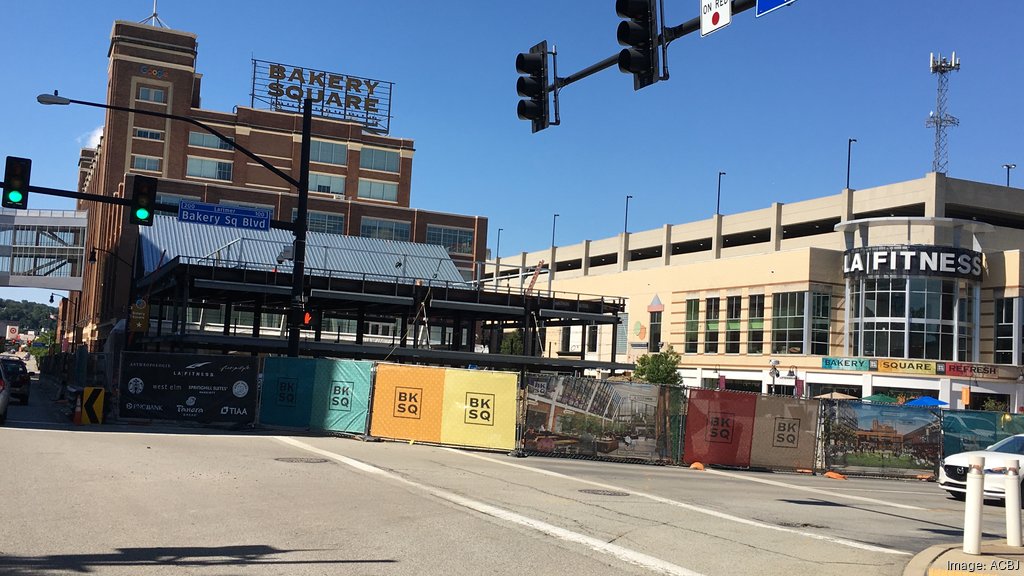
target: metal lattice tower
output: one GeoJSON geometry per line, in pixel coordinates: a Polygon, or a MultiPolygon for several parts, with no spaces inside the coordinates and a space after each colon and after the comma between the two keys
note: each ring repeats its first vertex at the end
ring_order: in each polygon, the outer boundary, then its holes
{"type": "Polygon", "coordinates": [[[144,24],[148,24],[152,26],[165,28],[169,28],[165,22],[158,16],[157,9],[157,0],[153,0],[153,13],[147,18],[139,22],[144,24]]]}
{"type": "Polygon", "coordinates": [[[954,52],[949,60],[939,55],[937,59],[933,52],[930,56],[930,69],[933,74],[937,74],[938,81],[936,107],[925,123],[927,127],[934,127],[935,133],[934,157],[932,171],[939,173],[946,173],[948,163],[946,137],[946,126],[958,126],[959,120],[946,112],[948,81],[948,72],[960,70],[960,63],[954,52]]]}

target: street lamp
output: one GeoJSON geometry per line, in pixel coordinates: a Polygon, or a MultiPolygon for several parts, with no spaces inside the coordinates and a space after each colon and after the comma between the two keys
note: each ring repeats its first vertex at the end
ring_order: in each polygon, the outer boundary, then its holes
{"type": "Polygon", "coordinates": [[[853,138],[848,138],[848,153],[847,162],[846,185],[846,189],[850,189],[850,170],[851,162],[852,144],[858,141],[853,138]]]}
{"type": "Polygon", "coordinates": [[[716,210],[715,214],[718,215],[720,214],[720,204],[721,188],[721,184],[722,176],[727,174],[723,171],[719,171],[718,176],[717,198],[716,203],[716,210]]]}
{"type": "Polygon", "coordinates": [[[625,209],[624,230],[624,234],[628,234],[628,220],[629,200],[634,197],[631,195],[626,195],[625,200],[625,209]]]}
{"type": "Polygon", "coordinates": [[[1009,188],[1010,186],[1010,171],[1016,167],[1016,163],[1008,163],[1003,165],[1004,168],[1006,168],[1006,187],[1009,188]]]}
{"type": "Polygon", "coordinates": [[[555,234],[556,224],[557,218],[561,215],[556,212],[553,216],[552,228],[552,232],[551,247],[554,248],[555,246],[555,234]]]}
{"type": "Polygon", "coordinates": [[[299,318],[303,311],[303,283],[305,272],[305,252],[308,227],[308,192],[312,115],[312,100],[305,97],[303,104],[299,180],[295,179],[207,124],[186,116],[121,106],[77,100],[59,96],[56,91],[52,94],[40,94],[37,98],[38,103],[46,105],[63,105],[76,104],[182,121],[198,127],[208,132],[256,162],[289,184],[296,187],[298,198],[297,214],[292,226],[294,236],[293,247],[293,282],[291,294],[291,303],[288,344],[288,357],[298,357],[300,332],[299,318]]]}
{"type": "Polygon", "coordinates": [[[772,379],[771,385],[768,393],[774,395],[775,391],[775,379],[781,374],[777,368],[779,364],[778,360],[773,359],[769,361],[770,368],[769,373],[772,379]]]}
{"type": "MultiPolygon", "coordinates": [[[[555,267],[554,256],[552,256],[548,271],[548,291],[550,296],[552,290],[553,278],[555,267]]],[[[555,233],[556,221],[560,214],[556,213],[553,215],[552,228],[551,250],[553,255],[555,248],[555,233]]]]}
{"type": "Polygon", "coordinates": [[[499,228],[497,232],[497,239],[495,253],[495,274],[494,278],[495,282],[495,287],[497,284],[497,280],[500,273],[500,239],[503,228],[499,228]]]}
{"type": "MultiPolygon", "coordinates": [[[[116,259],[129,266],[134,266],[131,262],[126,261],[117,254],[111,251],[102,248],[94,247],[91,250],[88,260],[89,263],[97,263],[96,251],[98,250],[106,253],[110,255],[115,257],[116,259]]],[[[51,297],[51,303],[52,301],[52,295],[51,297]]]]}

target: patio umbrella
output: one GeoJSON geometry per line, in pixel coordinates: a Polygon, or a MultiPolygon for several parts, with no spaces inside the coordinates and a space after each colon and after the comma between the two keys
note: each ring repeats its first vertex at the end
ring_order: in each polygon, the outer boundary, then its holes
{"type": "Polygon", "coordinates": [[[839,392],[832,392],[824,394],[818,395],[813,398],[818,399],[822,399],[845,400],[855,399],[857,397],[846,394],[839,392]]]}
{"type": "Polygon", "coordinates": [[[898,403],[898,399],[884,394],[875,394],[862,398],[863,401],[867,401],[877,403],[885,403],[894,404],[898,403]]]}
{"type": "Polygon", "coordinates": [[[923,406],[927,407],[942,406],[948,405],[948,403],[929,396],[924,396],[915,399],[904,404],[906,406],[923,406]]]}

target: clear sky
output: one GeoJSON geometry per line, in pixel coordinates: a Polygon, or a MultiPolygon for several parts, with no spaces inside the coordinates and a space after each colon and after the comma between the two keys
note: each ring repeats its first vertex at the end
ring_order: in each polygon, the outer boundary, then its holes
{"type": "MultiPolygon", "coordinates": [[[[734,16],[732,25],[702,39],[696,32],[669,45],[670,79],[634,93],[631,78],[612,67],[561,91],[561,125],[531,135],[529,122],[516,119],[515,55],[543,39],[558,47],[558,72],[564,77],[618,52],[614,0],[424,1],[365,1],[159,0],[159,15],[170,27],[198,34],[203,108],[227,111],[250,102],[252,58],[393,81],[391,135],[416,141],[411,202],[417,208],[486,216],[491,223],[488,244],[493,251],[499,227],[503,257],[550,246],[553,214],[557,213],[556,245],[614,236],[623,230],[625,196],[630,193],[629,229],[635,231],[707,218],[714,213],[718,172],[723,170],[721,212],[727,214],[837,193],[845,186],[848,137],[853,139],[851,187],[862,188],[918,178],[931,171],[934,134],[924,123],[935,106],[937,80],[928,69],[928,53],[957,54],[963,67],[950,75],[948,111],[961,121],[949,131],[949,176],[987,182],[1005,183],[1005,162],[1020,165],[1011,175],[1015,188],[1024,188],[1024,35],[1024,2],[1019,0],[963,1],[804,0],[757,19],[751,10],[734,16]]],[[[103,102],[110,31],[114,20],[143,21],[152,11],[151,0],[97,0],[90,2],[35,0],[4,11],[4,88],[0,92],[0,154],[33,158],[33,184],[70,190],[76,187],[78,151],[103,122],[102,111],[83,107],[45,107],[34,102],[37,94],[59,89],[63,96],[103,102]]],[[[663,0],[671,27],[698,16],[699,0],[663,0]]],[[[50,292],[0,288],[0,297],[46,301],[50,292]]],[[[32,195],[29,208],[71,208],[70,201],[32,195]]]]}

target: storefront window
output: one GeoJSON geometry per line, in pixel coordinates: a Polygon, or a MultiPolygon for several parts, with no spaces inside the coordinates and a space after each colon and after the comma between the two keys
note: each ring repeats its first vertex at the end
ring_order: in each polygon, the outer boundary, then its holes
{"type": "Polygon", "coordinates": [[[932,278],[890,279],[884,278],[852,280],[851,289],[851,340],[854,354],[859,356],[969,361],[973,360],[973,344],[974,328],[972,318],[974,301],[971,295],[972,283],[962,280],[932,278]]]}
{"type": "Polygon", "coordinates": [[[994,345],[995,351],[994,362],[1000,364],[1014,364],[1013,351],[1014,300],[1013,298],[1004,298],[995,300],[995,341],[994,345]]]}
{"type": "Polygon", "coordinates": [[[698,353],[699,312],[699,299],[687,299],[686,304],[685,353],[698,353]]]}
{"type": "Polygon", "coordinates": [[[804,354],[804,310],[806,293],[802,292],[788,292],[773,294],[772,333],[772,353],[777,354],[804,354]]]}

